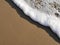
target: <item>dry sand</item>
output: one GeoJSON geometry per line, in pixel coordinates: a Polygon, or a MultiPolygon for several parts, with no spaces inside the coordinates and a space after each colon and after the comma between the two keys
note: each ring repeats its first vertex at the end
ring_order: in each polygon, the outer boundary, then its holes
{"type": "Polygon", "coordinates": [[[38,27],[34,24],[31,23],[27,20],[20,16],[19,15],[16,10],[17,9],[12,8],[11,5],[10,6],[8,2],[4,0],[0,0],[0,45],[60,45],[60,43],[53,38],[54,37],[49,36],[49,32],[48,34],[43,28],[39,27],[38,27]]]}

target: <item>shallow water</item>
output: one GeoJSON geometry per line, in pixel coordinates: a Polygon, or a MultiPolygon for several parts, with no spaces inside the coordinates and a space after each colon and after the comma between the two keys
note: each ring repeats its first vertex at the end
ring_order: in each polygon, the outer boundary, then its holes
{"type": "Polygon", "coordinates": [[[58,0],[56,1],[56,0],[25,0],[31,7],[40,11],[44,12],[44,13],[47,13],[48,15],[54,15],[58,17],[60,16],[60,3],[59,3],[60,1],[58,0]],[[58,13],[56,14],[56,13],[58,13]],[[59,1],[59,2],[58,1],[59,1]],[[58,15],[57,15],[58,14],[58,15]]]}

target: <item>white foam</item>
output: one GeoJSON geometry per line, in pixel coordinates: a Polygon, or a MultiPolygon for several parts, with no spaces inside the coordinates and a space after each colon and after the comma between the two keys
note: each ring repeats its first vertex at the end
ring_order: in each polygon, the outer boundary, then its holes
{"type": "Polygon", "coordinates": [[[25,0],[13,0],[13,1],[17,6],[23,10],[26,15],[31,17],[34,21],[36,21],[41,24],[45,26],[49,26],[52,30],[54,32],[58,35],[59,38],[60,36],[60,19],[53,15],[50,15],[48,14],[35,9],[34,9],[25,2],[25,0]]]}

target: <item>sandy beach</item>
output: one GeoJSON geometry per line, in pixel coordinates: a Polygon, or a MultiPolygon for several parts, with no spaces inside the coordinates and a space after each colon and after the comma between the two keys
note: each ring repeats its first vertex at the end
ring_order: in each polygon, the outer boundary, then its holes
{"type": "MultiPolygon", "coordinates": [[[[44,29],[44,26],[39,25],[41,26],[37,26],[37,24],[32,24],[37,22],[35,22],[30,19],[26,19],[27,17],[26,18],[23,16],[21,15],[24,15],[23,12],[21,13],[22,12],[18,13],[18,12],[13,6],[12,8],[12,4],[10,6],[11,1],[9,4],[9,1],[5,0],[0,0],[0,45],[60,45],[59,40],[60,39],[54,38],[52,35],[54,34],[51,34],[51,37],[49,33],[47,33],[49,32],[45,30],[51,30],[47,28],[48,29],[44,29]],[[28,21],[29,20],[31,21],[28,21]]],[[[13,4],[13,5],[14,5],[15,4],[13,4]]]]}

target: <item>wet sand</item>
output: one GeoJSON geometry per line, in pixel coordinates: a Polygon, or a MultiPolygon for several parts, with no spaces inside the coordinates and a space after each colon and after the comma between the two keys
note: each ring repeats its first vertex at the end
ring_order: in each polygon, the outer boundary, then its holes
{"type": "Polygon", "coordinates": [[[4,0],[0,0],[0,45],[60,45],[60,43],[55,40],[54,38],[49,35],[50,34],[46,32],[43,28],[39,27],[38,27],[34,24],[33,24],[27,20],[20,16],[22,14],[18,14],[16,10],[17,9],[12,8],[10,4],[6,1],[4,0]]]}

